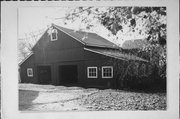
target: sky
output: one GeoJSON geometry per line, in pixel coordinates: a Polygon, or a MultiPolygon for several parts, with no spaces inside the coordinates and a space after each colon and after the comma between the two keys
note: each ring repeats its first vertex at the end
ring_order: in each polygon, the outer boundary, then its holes
{"type": "MultiPolygon", "coordinates": [[[[24,38],[31,37],[28,35],[32,33],[37,33],[37,35],[40,31],[41,29],[41,33],[40,34],[47,29],[47,27],[51,25],[51,23],[53,23],[67,28],[79,30],[77,29],[82,28],[86,26],[80,23],[82,22],[80,20],[76,20],[76,21],[72,23],[70,22],[69,21],[67,25],[64,25],[63,19],[55,19],[58,18],[62,18],[66,16],[64,15],[72,9],[74,8],[70,7],[72,8],[64,7],[43,7],[29,7],[27,8],[21,8],[17,11],[19,11],[18,18],[18,34],[19,38],[24,38]]],[[[102,26],[100,25],[96,25],[96,29],[95,27],[93,32],[97,32],[101,32],[98,34],[102,34],[102,36],[107,36],[108,31],[102,26]]]]}
{"type": "MultiPolygon", "coordinates": [[[[46,30],[51,24],[52,23],[68,28],[74,29],[78,30],[78,28],[82,28],[86,26],[82,24],[80,20],[77,20],[73,23],[69,23],[66,25],[64,25],[63,19],[55,19],[57,18],[61,18],[65,17],[66,12],[68,12],[72,9],[74,8],[70,7],[72,8],[64,7],[24,7],[18,9],[18,34],[19,38],[30,38],[29,35],[30,34],[33,32],[33,33],[42,34],[42,32],[46,30]]],[[[138,36],[136,33],[130,34],[129,33],[127,35],[126,31],[128,32],[128,28],[123,28],[125,32],[123,33],[119,32],[116,37],[115,35],[114,37],[104,26],[100,25],[97,21],[93,21],[96,27],[94,27],[91,31],[96,33],[101,36],[113,42],[118,44],[122,44],[125,40],[142,38],[142,36],[138,36]],[[117,37],[118,35],[119,40],[113,40],[117,37]],[[123,38],[123,42],[122,40],[123,38]]],[[[104,8],[103,10],[105,10],[104,8]]]]}
{"type": "MultiPolygon", "coordinates": [[[[47,26],[51,24],[52,23],[57,22],[57,19],[56,21],[52,18],[55,18],[64,17],[66,8],[59,8],[41,7],[42,8],[36,7],[29,7],[27,8],[19,8],[18,12],[19,12],[18,16],[19,36],[21,37],[31,32],[35,32],[39,30],[47,28],[47,26]]],[[[60,21],[59,19],[58,21],[60,21]]]]}

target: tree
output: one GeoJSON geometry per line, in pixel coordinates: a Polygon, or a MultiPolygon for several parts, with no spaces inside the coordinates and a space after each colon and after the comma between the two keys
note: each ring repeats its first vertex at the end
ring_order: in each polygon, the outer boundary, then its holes
{"type": "Polygon", "coordinates": [[[35,44],[38,40],[39,36],[41,36],[44,31],[43,29],[36,31],[28,33],[27,35],[26,33],[24,38],[19,38],[18,41],[18,60],[19,62],[26,58],[32,51],[32,49],[35,44]]]}
{"type": "Polygon", "coordinates": [[[166,45],[166,7],[79,7],[72,10],[66,15],[66,19],[67,21],[72,20],[70,21],[75,21],[76,19],[81,20],[81,22],[86,24],[86,28],[89,29],[95,25],[94,21],[98,20],[100,24],[101,24],[107,28],[112,34],[116,35],[119,31],[123,31],[125,27],[129,27],[129,31],[136,32],[134,31],[139,31],[139,35],[144,33],[148,38],[146,39],[152,42],[150,43],[157,43],[157,42],[162,45],[166,45]]]}
{"type": "MultiPolygon", "coordinates": [[[[121,38],[117,35],[127,32],[126,34],[131,33],[133,34],[138,33],[138,35],[141,35],[148,41],[148,45],[138,51],[139,52],[137,55],[141,54],[141,57],[144,57],[150,61],[151,66],[153,66],[153,70],[156,70],[158,73],[158,77],[164,81],[166,80],[166,36],[167,32],[166,27],[166,7],[78,7],[76,8],[71,10],[66,16],[66,21],[70,21],[81,20],[81,23],[85,24],[86,28],[86,29],[90,29],[97,25],[93,22],[95,21],[102,25],[106,28],[115,36],[118,41],[121,38]]],[[[122,71],[126,73],[127,69],[133,63],[127,63],[130,65],[123,65],[125,66],[122,71]]],[[[124,75],[117,77],[121,80],[123,80],[124,75]]],[[[113,60],[115,64],[115,66],[118,66],[118,62],[113,60]]]]}

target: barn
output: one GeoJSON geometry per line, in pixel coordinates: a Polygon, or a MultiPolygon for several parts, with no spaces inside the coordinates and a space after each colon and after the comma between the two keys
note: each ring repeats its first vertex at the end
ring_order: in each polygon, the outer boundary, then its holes
{"type": "Polygon", "coordinates": [[[26,58],[19,64],[20,68],[20,75],[22,83],[49,84],[56,85],[78,85],[86,87],[99,87],[112,88],[116,86],[116,82],[115,74],[116,70],[113,63],[112,65],[112,59],[116,59],[120,61],[134,61],[138,62],[142,64],[149,62],[142,58],[135,55],[130,54],[126,52],[124,53],[122,48],[104,38],[103,38],[95,33],[81,31],[77,31],[52,24],[52,26],[46,30],[32,49],[32,51],[27,58],[26,58]]]}

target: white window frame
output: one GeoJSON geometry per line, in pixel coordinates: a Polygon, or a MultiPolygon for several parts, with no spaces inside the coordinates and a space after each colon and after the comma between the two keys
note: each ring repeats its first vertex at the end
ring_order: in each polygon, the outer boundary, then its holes
{"type": "Polygon", "coordinates": [[[98,71],[97,67],[87,67],[87,74],[88,78],[97,78],[98,76],[98,74],[97,69],[98,71]],[[96,70],[96,76],[90,76],[89,73],[89,69],[92,69],[90,68],[95,68],[96,70]]]}
{"type": "Polygon", "coordinates": [[[51,32],[50,37],[51,35],[51,41],[56,41],[58,39],[58,35],[57,34],[58,34],[57,29],[52,29],[51,32]],[[53,33],[57,33],[56,34],[56,39],[53,39],[52,33],[53,35],[53,33]]]}
{"type": "Polygon", "coordinates": [[[102,66],[102,78],[113,78],[113,71],[113,66],[102,66]],[[103,69],[105,68],[111,68],[111,73],[112,75],[110,76],[104,76],[104,70],[103,69]]]}
{"type": "Polygon", "coordinates": [[[33,77],[33,68],[27,68],[27,76],[29,77],[33,77]],[[30,74],[30,72],[31,72],[31,73],[30,74]]]}

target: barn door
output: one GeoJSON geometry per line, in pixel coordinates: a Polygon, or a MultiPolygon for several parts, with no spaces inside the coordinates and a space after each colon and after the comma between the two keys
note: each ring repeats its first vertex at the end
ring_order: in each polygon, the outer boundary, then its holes
{"type": "Polygon", "coordinates": [[[51,67],[49,66],[38,66],[37,69],[38,80],[40,84],[50,84],[51,82],[51,67]]]}
{"type": "Polygon", "coordinates": [[[73,84],[77,83],[78,77],[77,65],[61,65],[63,66],[59,66],[59,72],[60,82],[64,84],[73,84]]]}

